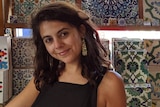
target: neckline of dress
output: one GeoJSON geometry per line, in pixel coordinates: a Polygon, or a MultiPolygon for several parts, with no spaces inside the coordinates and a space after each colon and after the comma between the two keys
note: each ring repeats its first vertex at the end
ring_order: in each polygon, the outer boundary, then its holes
{"type": "Polygon", "coordinates": [[[86,86],[86,85],[90,83],[88,82],[84,84],[80,84],[74,83],[69,82],[57,81],[57,83],[67,84],[72,85],[82,86],[86,86]]]}

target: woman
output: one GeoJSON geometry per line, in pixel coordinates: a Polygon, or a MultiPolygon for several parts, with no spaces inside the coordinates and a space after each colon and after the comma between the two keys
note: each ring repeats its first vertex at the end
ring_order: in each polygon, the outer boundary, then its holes
{"type": "Polygon", "coordinates": [[[101,44],[99,39],[98,34],[92,26],[91,22],[88,16],[79,9],[72,5],[65,2],[55,2],[44,7],[32,18],[33,39],[36,46],[35,64],[35,68],[34,77],[29,83],[23,91],[18,95],[10,102],[5,107],[126,107],[126,98],[125,94],[124,85],[120,75],[110,69],[110,62],[105,58],[106,52],[101,44]]]}

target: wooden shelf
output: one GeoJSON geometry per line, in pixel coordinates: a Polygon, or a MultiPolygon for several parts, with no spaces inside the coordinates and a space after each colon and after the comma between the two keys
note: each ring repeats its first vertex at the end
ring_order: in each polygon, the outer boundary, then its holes
{"type": "MultiPolygon", "coordinates": [[[[160,31],[160,26],[138,26],[134,25],[136,26],[132,25],[134,26],[98,26],[98,29],[96,30],[128,30],[135,31],[139,30],[144,31],[142,30],[149,31],[153,31],[151,30],[156,31],[160,31]]],[[[11,29],[18,28],[30,28],[30,25],[23,23],[19,24],[21,23],[16,23],[12,24],[10,23],[6,23],[5,26],[5,28],[13,28],[11,29]]]]}
{"type": "Polygon", "coordinates": [[[23,23],[5,23],[5,28],[10,28],[14,29],[15,28],[30,28],[30,25],[23,23]]]}
{"type": "Polygon", "coordinates": [[[98,30],[130,30],[134,31],[135,29],[135,31],[139,30],[144,31],[142,30],[149,31],[153,31],[151,30],[156,31],[160,31],[160,26],[138,26],[134,25],[136,26],[132,25],[134,26],[98,26],[98,30]]]}

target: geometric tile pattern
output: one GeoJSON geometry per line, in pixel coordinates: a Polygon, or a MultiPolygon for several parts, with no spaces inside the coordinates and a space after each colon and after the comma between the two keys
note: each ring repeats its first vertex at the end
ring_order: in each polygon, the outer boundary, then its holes
{"type": "Polygon", "coordinates": [[[131,39],[133,40],[129,39],[125,40],[126,39],[122,39],[120,40],[114,40],[113,44],[114,46],[114,50],[124,50],[122,51],[127,50],[137,50],[144,49],[143,41],[141,40],[131,39]]]}
{"type": "Polygon", "coordinates": [[[152,103],[151,96],[151,91],[150,84],[125,84],[125,90],[127,98],[127,107],[151,107],[152,103]]]}
{"type": "Polygon", "coordinates": [[[148,72],[146,58],[146,51],[144,50],[129,50],[127,51],[118,51],[116,66],[115,68],[117,72],[119,72],[122,76],[123,79],[125,83],[146,83],[148,75],[148,72]]]}
{"type": "Polygon", "coordinates": [[[13,68],[29,68],[33,67],[33,63],[35,54],[35,50],[34,45],[32,39],[28,38],[13,38],[12,41],[12,58],[13,68]]]}
{"type": "Polygon", "coordinates": [[[148,83],[152,84],[151,85],[151,98],[155,100],[158,100],[156,99],[160,100],[160,67],[150,66],[149,65],[149,70],[148,83]]]}
{"type": "Polygon", "coordinates": [[[108,22],[108,18],[122,18],[133,19],[137,19],[139,17],[138,8],[138,0],[88,0],[90,1],[86,0],[82,0],[82,9],[86,11],[86,12],[92,16],[92,19],[93,21],[98,20],[96,21],[101,20],[102,20],[105,24],[107,20],[108,22]]]}
{"type": "Polygon", "coordinates": [[[31,14],[33,14],[35,10],[36,12],[38,9],[46,4],[48,4],[55,1],[66,1],[71,2],[69,1],[74,2],[76,1],[74,0],[13,0],[13,15],[17,16],[18,19],[17,20],[18,23],[27,23],[31,20],[30,19],[31,14]]]}
{"type": "Polygon", "coordinates": [[[160,64],[160,39],[144,39],[144,46],[147,51],[147,55],[148,65],[151,66],[157,65],[158,67],[160,64]]]}
{"type": "Polygon", "coordinates": [[[144,18],[147,18],[151,20],[151,21],[157,19],[155,20],[159,20],[160,22],[160,7],[159,3],[160,5],[160,0],[143,0],[143,14],[144,18]]]}
{"type": "Polygon", "coordinates": [[[113,65],[116,66],[115,64],[117,61],[116,62],[117,58],[117,52],[120,51],[135,50],[140,50],[144,49],[143,40],[138,39],[134,38],[131,39],[127,38],[112,38],[112,56],[115,56],[113,57],[112,57],[113,65]]]}
{"type": "Polygon", "coordinates": [[[33,76],[34,69],[13,69],[13,95],[16,95],[23,90],[23,89],[28,83],[33,76]]]}

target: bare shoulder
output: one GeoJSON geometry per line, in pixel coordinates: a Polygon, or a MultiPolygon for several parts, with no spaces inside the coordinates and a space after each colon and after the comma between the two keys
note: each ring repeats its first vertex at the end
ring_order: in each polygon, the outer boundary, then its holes
{"type": "Polygon", "coordinates": [[[22,92],[21,92],[7,104],[5,107],[31,107],[31,106],[36,98],[38,96],[39,92],[36,88],[34,82],[34,78],[32,78],[25,88],[24,88],[22,92]]]}
{"type": "Polygon", "coordinates": [[[109,90],[106,92],[109,92],[113,90],[110,90],[112,87],[114,92],[115,89],[115,91],[120,89],[124,89],[124,85],[123,80],[120,74],[115,71],[107,71],[107,72],[104,76],[99,86],[99,88],[101,88],[105,90],[109,90]]]}
{"type": "MultiPolygon", "coordinates": [[[[104,104],[102,105],[106,105],[103,107],[126,107],[126,98],[124,86],[123,80],[120,74],[115,71],[107,71],[102,80],[98,88],[98,97],[100,102],[102,101],[103,101],[102,103],[104,104]]],[[[101,105],[101,103],[98,104],[101,105]]]]}
{"type": "Polygon", "coordinates": [[[103,78],[102,82],[100,83],[104,84],[103,83],[107,85],[116,85],[116,86],[124,83],[123,82],[121,75],[117,72],[115,71],[107,71],[103,78]]]}

